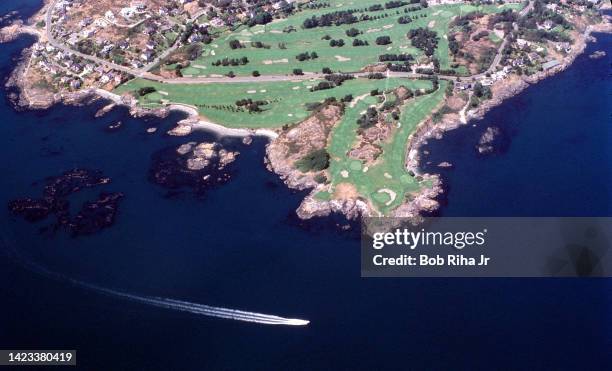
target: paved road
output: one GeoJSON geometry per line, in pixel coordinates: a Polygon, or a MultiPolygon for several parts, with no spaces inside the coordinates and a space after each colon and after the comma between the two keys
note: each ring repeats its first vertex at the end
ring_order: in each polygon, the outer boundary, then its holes
{"type": "MultiPolygon", "coordinates": [[[[84,59],[109,68],[124,72],[143,79],[170,84],[195,84],[218,83],[246,83],[267,82],[300,81],[319,79],[324,78],[324,74],[320,73],[307,74],[303,75],[263,75],[258,77],[246,76],[242,76],[231,78],[226,76],[220,77],[194,77],[164,78],[147,71],[172,52],[178,45],[178,43],[163,53],[151,63],[140,69],[136,69],[116,64],[97,57],[82,53],[74,50],[55,39],[52,34],[51,20],[53,10],[58,0],[54,0],[49,6],[46,16],[46,33],[48,41],[51,45],[61,50],[72,53],[84,59]]],[[[458,77],[454,75],[435,75],[440,79],[458,81],[469,81],[478,80],[496,69],[502,57],[502,52],[506,45],[509,39],[509,34],[503,41],[490,67],[484,72],[479,74],[468,76],[458,77]]],[[[403,72],[389,72],[387,76],[398,78],[410,78],[410,79],[431,77],[431,75],[403,72]]],[[[534,2],[530,1],[528,5],[518,14],[521,18],[534,8],[533,7],[534,2]]],[[[357,77],[364,77],[370,73],[358,72],[347,72],[357,77]]],[[[200,12],[194,15],[193,20],[199,17],[204,13],[200,12]]]]}

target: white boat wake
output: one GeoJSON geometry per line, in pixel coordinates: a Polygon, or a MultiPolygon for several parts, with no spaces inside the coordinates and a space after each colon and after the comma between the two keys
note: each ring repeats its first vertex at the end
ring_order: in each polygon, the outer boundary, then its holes
{"type": "Polygon", "coordinates": [[[168,298],[144,296],[132,294],[114,290],[71,278],[50,270],[32,261],[28,260],[23,257],[14,249],[10,248],[3,237],[4,244],[7,248],[7,252],[17,260],[25,267],[40,274],[63,282],[67,282],[85,289],[115,297],[122,298],[135,302],[156,307],[185,312],[211,317],[263,324],[270,325],[303,326],[308,325],[310,321],[301,319],[286,318],[278,316],[227,308],[211,306],[168,298]]]}

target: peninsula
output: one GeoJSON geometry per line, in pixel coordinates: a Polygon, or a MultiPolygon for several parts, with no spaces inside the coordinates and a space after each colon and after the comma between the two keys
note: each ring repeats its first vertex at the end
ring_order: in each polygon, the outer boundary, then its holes
{"type": "Polygon", "coordinates": [[[187,135],[200,127],[235,136],[267,135],[270,139],[265,163],[291,188],[312,190],[296,212],[303,219],[339,212],[352,219],[361,216],[414,217],[438,207],[436,198],[442,190],[438,176],[419,172],[419,148],[427,139],[466,123],[532,84],[566,68],[583,51],[593,32],[612,32],[609,2],[594,0],[539,0],[519,1],[417,0],[359,1],[337,0],[276,0],[243,2],[208,0],[46,0],[42,9],[28,21],[16,21],[0,30],[0,41],[7,42],[24,33],[38,38],[24,53],[7,85],[19,88],[14,101],[24,108],[43,109],[59,102],[74,103],[99,96],[130,107],[134,115],[152,114],[163,115],[175,108],[190,115],[168,134],[187,135]]]}

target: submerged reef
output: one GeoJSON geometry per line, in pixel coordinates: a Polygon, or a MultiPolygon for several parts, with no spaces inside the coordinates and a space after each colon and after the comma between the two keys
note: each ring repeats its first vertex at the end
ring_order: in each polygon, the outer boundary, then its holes
{"type": "MultiPolygon", "coordinates": [[[[152,163],[149,173],[149,181],[167,189],[175,191],[184,188],[190,188],[198,195],[203,195],[208,188],[228,182],[231,178],[231,165],[237,158],[239,152],[227,150],[218,143],[198,142],[188,142],[176,148],[170,147],[155,153],[152,157],[152,163]]],[[[172,192],[167,195],[173,195],[177,192],[172,192]]]]}
{"type": "Polygon", "coordinates": [[[41,232],[63,229],[69,232],[73,237],[93,234],[114,224],[119,202],[124,195],[120,192],[110,193],[101,192],[96,201],[86,201],[74,217],[71,218],[69,196],[86,188],[92,188],[110,183],[111,179],[105,176],[98,170],[75,169],[58,176],[46,178],[41,198],[23,198],[12,200],[8,203],[8,210],[15,215],[21,216],[26,220],[32,223],[43,221],[53,214],[57,218],[52,225],[41,228],[41,232]]]}

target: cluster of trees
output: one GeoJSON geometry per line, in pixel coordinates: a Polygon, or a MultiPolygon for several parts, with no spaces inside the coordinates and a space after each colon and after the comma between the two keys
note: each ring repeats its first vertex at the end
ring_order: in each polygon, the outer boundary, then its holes
{"type": "Polygon", "coordinates": [[[390,1],[386,3],[385,4],[385,9],[391,9],[398,8],[404,6],[411,4],[410,3],[406,1],[390,1]]]}
{"type": "Polygon", "coordinates": [[[339,26],[345,24],[352,24],[357,22],[360,20],[353,14],[356,10],[344,10],[342,11],[337,11],[323,14],[319,16],[313,16],[304,20],[302,27],[306,29],[314,28],[319,27],[326,27],[334,25],[339,26]]]}
{"type": "Polygon", "coordinates": [[[409,16],[402,16],[398,18],[398,23],[401,24],[407,24],[412,22],[412,18],[409,16]]]}
{"type": "Polygon", "coordinates": [[[343,39],[337,39],[339,40],[331,39],[329,45],[332,47],[342,47],[346,44],[345,43],[343,39]]]}
{"type": "Polygon", "coordinates": [[[228,58],[226,57],[222,59],[217,60],[213,62],[212,63],[213,66],[225,66],[223,67],[232,66],[239,66],[248,64],[249,62],[248,57],[244,56],[240,58],[228,58]]]}
{"type": "Polygon", "coordinates": [[[492,28],[495,24],[504,22],[511,23],[517,21],[518,17],[518,13],[517,13],[510,9],[506,9],[498,13],[492,15],[489,19],[489,27],[492,28]]]}
{"type": "Polygon", "coordinates": [[[350,37],[355,37],[361,34],[362,32],[355,28],[351,28],[345,31],[347,36],[350,37]]]}
{"type": "Polygon", "coordinates": [[[453,34],[448,36],[448,44],[449,50],[453,56],[459,55],[461,44],[457,41],[456,37],[457,36],[453,34]]]}
{"type": "Polygon", "coordinates": [[[490,36],[489,35],[489,31],[485,30],[483,30],[476,33],[476,34],[472,36],[472,40],[474,41],[478,41],[482,38],[490,36]]]}
{"type": "Polygon", "coordinates": [[[387,68],[389,71],[398,72],[411,72],[410,64],[409,62],[405,62],[400,64],[390,63],[387,64],[387,68]]]}
{"type": "Polygon", "coordinates": [[[307,52],[301,53],[296,56],[296,59],[299,61],[306,61],[312,59],[316,59],[318,58],[318,54],[314,51],[309,53],[307,52]]]}
{"type": "Polygon", "coordinates": [[[378,72],[376,73],[371,73],[367,75],[367,78],[370,79],[384,79],[385,77],[386,76],[382,73],[378,72]]]}
{"type": "Polygon", "coordinates": [[[382,62],[395,62],[397,61],[402,62],[411,61],[415,58],[410,54],[405,54],[401,53],[403,54],[385,54],[379,55],[379,61],[382,62]]]}
{"type": "Polygon", "coordinates": [[[483,100],[492,98],[492,93],[490,87],[486,86],[484,86],[479,82],[478,82],[474,84],[473,91],[474,95],[479,98],[483,100]]]}
{"type": "Polygon", "coordinates": [[[388,36],[378,36],[375,41],[377,45],[387,45],[392,43],[391,38],[388,36]]]}
{"type": "Polygon", "coordinates": [[[148,87],[143,87],[139,88],[136,92],[138,96],[142,96],[141,97],[151,93],[156,92],[156,88],[155,87],[147,86],[148,87]]]}
{"type": "Polygon", "coordinates": [[[304,8],[307,9],[316,9],[327,8],[331,6],[329,2],[325,3],[321,2],[310,2],[308,3],[299,5],[300,9],[304,8]]]}
{"type": "Polygon", "coordinates": [[[471,27],[470,22],[476,19],[483,17],[485,15],[479,11],[473,11],[461,16],[458,16],[450,22],[449,27],[460,27],[466,32],[471,32],[471,27]]]}
{"type": "Polygon", "coordinates": [[[366,129],[375,125],[378,121],[378,112],[375,107],[370,107],[365,111],[367,112],[363,114],[358,118],[357,122],[358,126],[362,129],[366,129]]]}
{"type": "Polygon", "coordinates": [[[311,92],[322,90],[331,89],[337,86],[341,86],[346,80],[350,80],[356,78],[352,75],[344,74],[329,74],[325,76],[325,81],[321,81],[310,89],[311,92]]]}
{"type": "Polygon", "coordinates": [[[311,151],[302,158],[296,161],[294,164],[297,169],[305,173],[306,172],[315,171],[315,172],[324,170],[329,167],[330,156],[328,152],[324,148],[311,151]]]}
{"type": "Polygon", "coordinates": [[[434,53],[438,43],[439,39],[436,32],[425,28],[420,27],[409,31],[407,36],[411,41],[411,45],[421,50],[428,56],[432,56],[434,53]]]}
{"type": "Polygon", "coordinates": [[[345,81],[354,79],[355,78],[353,75],[347,74],[330,74],[325,76],[325,80],[331,82],[337,86],[341,86],[345,81]]]}
{"type": "MultiPolygon", "coordinates": [[[[390,9],[410,4],[408,2],[402,1],[391,1],[386,3],[384,7],[379,4],[364,8],[349,9],[340,11],[336,11],[320,15],[321,16],[313,16],[304,20],[302,27],[306,29],[320,27],[339,26],[345,24],[353,24],[361,21],[376,20],[389,17],[387,13],[375,15],[362,14],[369,11],[377,11],[385,9],[390,9]],[[355,13],[362,13],[358,18],[355,13]]],[[[417,3],[426,4],[426,0],[409,0],[412,4],[417,3]]]]}
{"type": "Polygon", "coordinates": [[[252,47],[257,48],[270,49],[271,46],[260,41],[256,41],[251,43],[252,47]]]}
{"type": "Polygon", "coordinates": [[[560,25],[567,29],[572,28],[571,24],[560,14],[553,11],[545,7],[546,3],[541,0],[536,0],[534,4],[534,9],[524,17],[519,20],[519,26],[522,28],[533,29],[537,29],[537,25],[542,23],[546,21],[550,21],[555,25],[560,25]]]}
{"type": "Polygon", "coordinates": [[[269,23],[273,20],[273,15],[266,11],[260,11],[248,20],[247,25],[250,27],[257,25],[263,25],[269,23]]]}
{"type": "Polygon", "coordinates": [[[355,38],[357,39],[354,39],[352,45],[355,47],[363,46],[367,46],[369,45],[368,41],[359,39],[355,38]]]}
{"type": "Polygon", "coordinates": [[[269,102],[260,100],[256,101],[253,101],[253,100],[249,98],[247,99],[242,99],[235,102],[236,107],[243,107],[247,109],[250,113],[255,112],[260,112],[263,110],[259,107],[262,106],[269,104],[267,103],[269,102]]]}
{"type": "MultiPolygon", "coordinates": [[[[424,8],[420,6],[416,6],[412,7],[404,8],[404,13],[406,13],[415,12],[423,9],[424,8]]],[[[420,1],[414,0],[412,0],[411,3],[412,4],[420,3],[420,1]]],[[[423,7],[425,8],[428,6],[423,7]]]]}
{"type": "Polygon", "coordinates": [[[234,39],[229,41],[229,47],[234,50],[237,49],[244,48],[244,45],[238,40],[234,39]]]}

